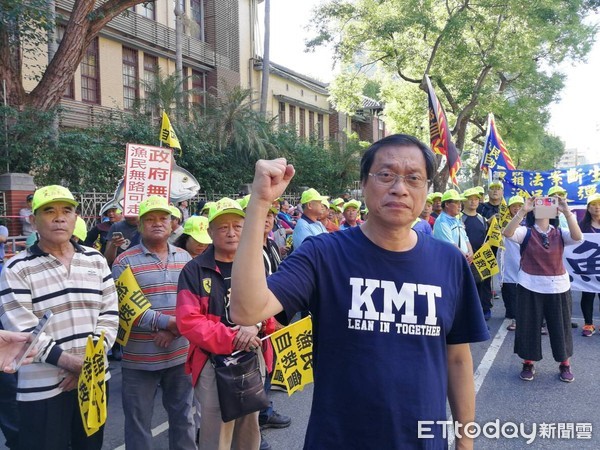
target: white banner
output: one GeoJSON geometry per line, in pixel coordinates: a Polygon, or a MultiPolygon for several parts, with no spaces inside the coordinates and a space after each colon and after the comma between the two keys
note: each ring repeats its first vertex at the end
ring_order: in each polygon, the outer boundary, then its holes
{"type": "Polygon", "coordinates": [[[575,291],[596,292],[600,292],[600,234],[592,233],[584,233],[584,241],[579,244],[566,246],[564,250],[564,261],[565,267],[570,276],[571,282],[571,289],[575,291]]]}
{"type": "Polygon", "coordinates": [[[150,195],[157,195],[169,199],[173,158],[171,149],[137,144],[127,144],[126,163],[124,181],[124,196],[123,211],[125,216],[138,216],[138,204],[150,195]]]}

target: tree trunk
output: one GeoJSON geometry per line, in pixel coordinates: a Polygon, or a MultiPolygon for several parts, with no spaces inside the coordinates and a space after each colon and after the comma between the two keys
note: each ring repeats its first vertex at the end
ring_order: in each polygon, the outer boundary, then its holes
{"type": "Polygon", "coordinates": [[[15,24],[5,22],[4,24],[0,24],[0,81],[4,81],[6,85],[7,99],[3,99],[10,105],[23,105],[26,95],[25,91],[22,84],[22,76],[21,67],[22,61],[21,46],[18,37],[15,24]],[[15,28],[12,34],[13,28],[15,28]]]}

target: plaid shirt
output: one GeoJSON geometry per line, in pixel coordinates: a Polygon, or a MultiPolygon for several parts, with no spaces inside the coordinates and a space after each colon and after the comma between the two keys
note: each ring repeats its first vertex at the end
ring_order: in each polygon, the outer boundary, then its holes
{"type": "Polygon", "coordinates": [[[159,347],[154,342],[155,333],[159,330],[163,330],[167,328],[170,316],[175,316],[175,312],[178,280],[181,270],[191,258],[186,251],[169,244],[169,249],[166,268],[157,255],[151,252],[141,243],[119,255],[115,261],[112,269],[114,280],[118,278],[125,269],[129,265],[142,291],[151,304],[150,309],[146,310],[135,322],[127,344],[124,348],[122,367],[141,370],[160,370],[185,363],[189,344],[187,340],[183,337],[176,338],[168,348],[159,347]]]}

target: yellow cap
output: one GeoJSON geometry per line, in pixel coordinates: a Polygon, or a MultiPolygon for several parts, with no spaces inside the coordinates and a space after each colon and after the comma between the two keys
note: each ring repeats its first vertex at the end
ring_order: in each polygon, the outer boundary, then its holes
{"type": "Polygon", "coordinates": [[[200,212],[201,216],[204,212],[207,212],[210,216],[210,211],[216,204],[216,202],[206,202],[201,211],[200,212]]]}
{"type": "Polygon", "coordinates": [[[32,211],[34,212],[42,206],[54,202],[65,202],[70,204],[76,208],[79,204],[74,198],[69,189],[59,185],[50,185],[41,188],[35,191],[32,202],[32,211]]]}
{"type": "Polygon", "coordinates": [[[342,204],[344,203],[344,199],[340,198],[337,198],[332,201],[331,200],[331,204],[337,206],[339,208],[341,204],[342,204]]]}
{"type": "Polygon", "coordinates": [[[347,208],[352,207],[357,208],[355,209],[360,210],[361,204],[362,203],[357,200],[353,199],[344,204],[342,208],[342,211],[345,212],[347,208]]]}
{"type": "Polygon", "coordinates": [[[319,194],[314,188],[310,188],[303,192],[301,196],[301,204],[305,204],[310,202],[311,201],[318,201],[322,202],[323,198],[327,199],[329,197],[324,197],[319,194]]]}
{"type": "Polygon", "coordinates": [[[561,194],[566,196],[567,192],[565,189],[560,186],[557,185],[550,187],[547,193],[547,196],[557,195],[561,195],[561,194]]]}
{"type": "Polygon", "coordinates": [[[85,240],[87,236],[87,226],[85,222],[82,218],[78,216],[76,220],[75,229],[74,227],[73,236],[74,236],[78,238],[80,242],[85,241],[85,240]]]}
{"type": "Polygon", "coordinates": [[[245,217],[245,214],[242,208],[238,202],[229,198],[225,197],[215,203],[214,207],[209,210],[209,214],[208,219],[209,223],[219,216],[230,213],[236,214],[242,217],[245,217]]]}
{"type": "Polygon", "coordinates": [[[588,205],[593,202],[598,201],[600,201],[600,193],[596,193],[591,195],[590,195],[587,200],[587,205],[588,205]]]}
{"type": "Polygon", "coordinates": [[[209,222],[207,217],[201,216],[190,216],[186,221],[184,225],[183,233],[189,235],[193,238],[199,243],[204,244],[211,244],[212,240],[208,233],[208,228],[209,222]]]}
{"type": "Polygon", "coordinates": [[[171,214],[171,215],[181,220],[182,219],[182,215],[181,210],[177,207],[172,205],[170,206],[171,214]]]}
{"type": "Polygon", "coordinates": [[[431,195],[430,193],[432,201],[434,201],[438,198],[441,199],[443,195],[441,192],[433,192],[431,195]]]}
{"type": "Polygon", "coordinates": [[[153,195],[148,197],[140,203],[139,208],[138,215],[140,218],[144,215],[150,212],[155,211],[159,211],[167,213],[170,215],[172,214],[171,208],[166,198],[157,195],[153,195]]]}
{"type": "Polygon", "coordinates": [[[490,189],[494,187],[498,187],[503,189],[504,187],[502,181],[498,180],[493,180],[489,185],[489,187],[490,189]]]}
{"type": "Polygon", "coordinates": [[[445,191],[441,198],[441,201],[444,202],[449,200],[456,201],[461,201],[465,199],[454,189],[450,189],[446,191],[445,191]]]}
{"type": "Polygon", "coordinates": [[[484,196],[485,192],[485,190],[483,186],[477,186],[473,189],[476,189],[478,193],[480,193],[482,197],[484,196]]]}
{"type": "Polygon", "coordinates": [[[524,200],[521,196],[517,195],[510,197],[508,204],[509,207],[514,204],[524,204],[524,200]]]}
{"type": "Polygon", "coordinates": [[[237,201],[243,210],[245,210],[249,202],[251,195],[252,194],[247,194],[242,198],[237,200],[237,201]]]}
{"type": "Polygon", "coordinates": [[[477,187],[473,187],[468,189],[463,192],[463,196],[465,199],[469,199],[467,198],[475,195],[481,198],[483,197],[483,194],[479,192],[478,188],[477,187]]]}

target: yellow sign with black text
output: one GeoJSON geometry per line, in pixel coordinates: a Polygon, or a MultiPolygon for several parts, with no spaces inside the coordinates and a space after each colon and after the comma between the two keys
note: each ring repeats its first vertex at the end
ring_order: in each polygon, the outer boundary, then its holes
{"type": "Polygon", "coordinates": [[[119,302],[119,327],[116,342],[124,346],[127,344],[133,323],[143,312],[150,308],[150,303],[145,296],[135,278],[130,266],[127,266],[115,283],[119,302]]]}
{"type": "Polygon", "coordinates": [[[313,382],[312,359],[312,321],[310,315],[270,335],[270,338],[276,353],[277,362],[273,377],[274,384],[285,385],[289,396],[306,385],[313,382]]]}
{"type": "Polygon", "coordinates": [[[473,260],[472,264],[476,269],[480,276],[482,280],[486,279],[493,276],[499,272],[498,264],[495,256],[490,246],[489,242],[485,242],[480,248],[473,256],[473,260]]]}
{"type": "Polygon", "coordinates": [[[181,146],[179,141],[171,124],[166,112],[163,112],[161,129],[160,136],[160,141],[164,143],[169,147],[174,148],[181,150],[181,146]]]}
{"type": "Polygon", "coordinates": [[[87,339],[86,348],[83,365],[78,381],[78,402],[84,428],[87,436],[94,434],[106,422],[107,414],[106,381],[105,383],[106,363],[106,359],[104,347],[104,333],[103,331],[98,341],[94,344],[91,334],[87,339]]]}

